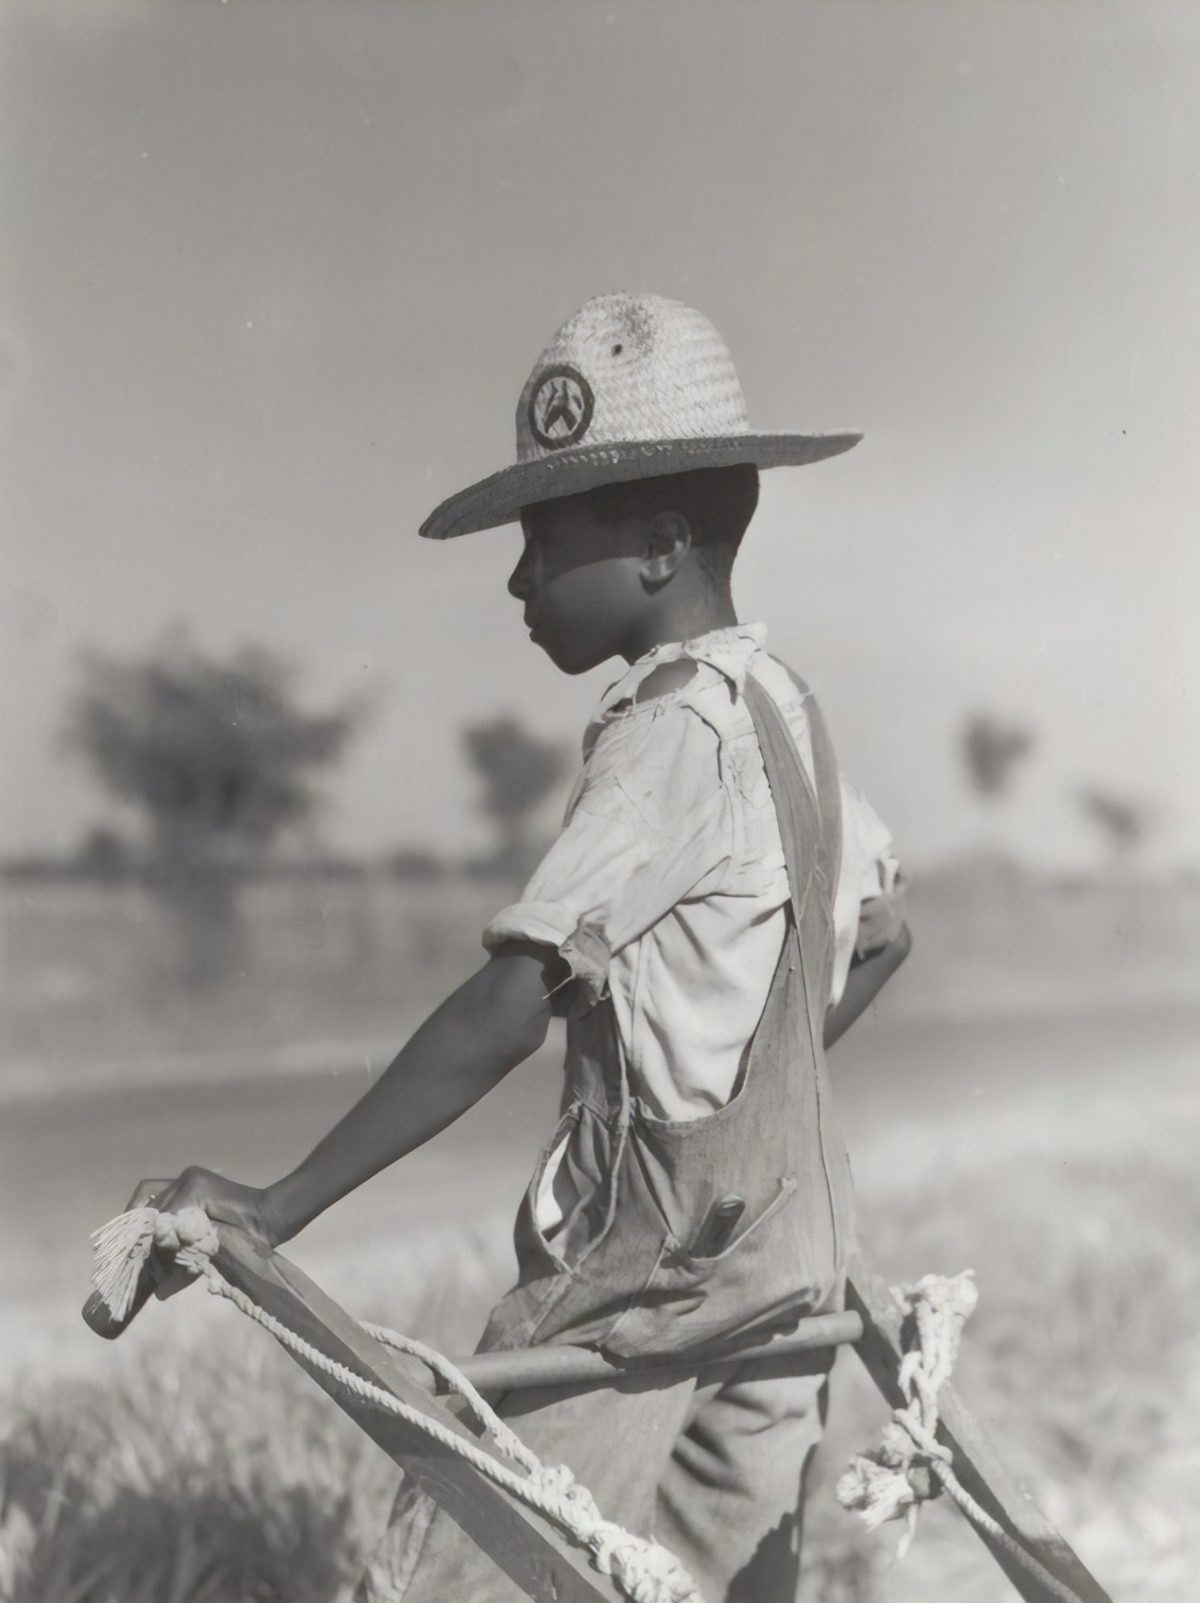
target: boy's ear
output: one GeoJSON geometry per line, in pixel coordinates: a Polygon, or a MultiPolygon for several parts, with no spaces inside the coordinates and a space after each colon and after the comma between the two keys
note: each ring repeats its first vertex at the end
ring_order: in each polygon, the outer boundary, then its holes
{"type": "Polygon", "coordinates": [[[686,517],[674,511],[664,511],[655,515],[646,527],[646,553],[641,562],[639,571],[643,580],[650,584],[661,584],[673,576],[685,559],[691,547],[692,541],[690,526],[686,517]]]}

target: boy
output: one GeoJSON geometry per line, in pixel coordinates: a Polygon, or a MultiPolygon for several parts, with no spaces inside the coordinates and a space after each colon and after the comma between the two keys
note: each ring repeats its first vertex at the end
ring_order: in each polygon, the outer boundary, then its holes
{"type": "MultiPolygon", "coordinates": [[[[564,1341],[596,1345],[618,1359],[722,1345],[729,1360],[698,1378],[508,1396],[499,1408],[545,1462],[566,1462],[611,1518],[675,1551],[708,1599],[788,1600],[795,1592],[804,1473],[821,1431],[831,1352],[784,1376],[737,1363],[736,1346],[839,1303],[853,1227],[849,1166],[831,1114],[823,1051],[858,1015],[908,953],[888,835],[863,799],[839,778],[821,716],[807,688],[764,650],[764,626],[739,624],[730,595],[731,562],[756,506],[759,467],[810,462],[849,448],[858,437],[751,434],[733,364],[714,328],[694,310],[652,296],[608,295],[590,301],[565,324],[533,370],[518,407],[518,463],[442,504],[421,531],[438,539],[521,519],[526,547],[509,583],[534,641],[563,672],[577,674],[619,655],[630,667],[605,695],[584,739],[584,762],[561,833],[517,904],[498,913],[483,935],[490,961],[430,1017],[379,1081],[292,1174],[261,1191],[191,1168],[156,1203],[164,1209],[196,1202],[281,1244],[342,1195],[449,1124],[543,1042],[552,1013],[568,1019],[564,1111],[516,1220],[519,1281],[491,1313],[482,1348],[564,1341]]],[[[513,1587],[422,1495],[401,1493],[394,1520],[358,1591],[362,1600],[513,1600],[513,1587]]]]}

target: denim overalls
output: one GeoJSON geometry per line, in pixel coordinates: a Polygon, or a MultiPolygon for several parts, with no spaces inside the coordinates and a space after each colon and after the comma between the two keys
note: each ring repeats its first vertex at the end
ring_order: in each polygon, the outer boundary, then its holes
{"type": "MultiPolygon", "coordinates": [[[[492,1313],[479,1350],[561,1341],[594,1343],[619,1359],[712,1346],[790,1326],[801,1315],[840,1304],[854,1224],[848,1159],[833,1117],[822,1042],[833,955],[832,902],[840,852],[840,792],[834,757],[815,700],[807,698],[816,785],[815,795],[783,714],[757,680],[747,675],[745,688],[778,816],[791,894],[787,933],[762,1015],[732,1100],[707,1117],[678,1123],[653,1117],[632,1092],[608,1001],[569,1021],[563,1118],[524,1196],[515,1230],[520,1278],[492,1313]],[[565,1140],[575,1174],[594,1177],[585,1197],[548,1241],[536,1225],[536,1208],[543,1172],[565,1140]],[[712,1207],[736,1199],[745,1204],[728,1240],[704,1251],[712,1207]]],[[[664,1543],[682,1559],[708,1603],[791,1603],[798,1581],[805,1471],[822,1432],[831,1348],[805,1355],[782,1376],[732,1356],[701,1376],[630,1377],[600,1389],[563,1387],[513,1393],[494,1400],[500,1413],[545,1463],[567,1463],[611,1519],[664,1543]]],[[[356,1603],[437,1603],[454,1596],[480,1603],[519,1603],[520,1592],[416,1486],[406,1482],[355,1593],[356,1603]]]]}
{"type": "Polygon", "coordinates": [[[776,808],[791,892],[788,928],[763,1013],[731,1101],[698,1120],[670,1121],[653,1116],[632,1090],[607,999],[568,1022],[564,1113],[521,1204],[515,1232],[519,1282],[495,1307],[480,1347],[485,1350],[557,1341],[597,1345],[616,1358],[675,1352],[787,1326],[838,1294],[853,1231],[853,1203],[847,1154],[834,1118],[822,1043],[832,973],[834,888],[837,883],[841,831],[838,775],[829,737],[814,699],[808,695],[816,794],[780,710],[758,681],[748,675],[744,687],[776,808]],[[546,1164],[565,1142],[574,1172],[594,1177],[590,1193],[548,1242],[536,1223],[536,1204],[546,1164]],[[717,1242],[710,1227],[715,1219],[737,1215],[727,1240],[717,1242]]]}

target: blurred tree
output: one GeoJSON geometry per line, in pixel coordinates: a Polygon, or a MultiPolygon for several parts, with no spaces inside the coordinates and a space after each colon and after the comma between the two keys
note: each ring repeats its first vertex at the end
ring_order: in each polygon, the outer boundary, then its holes
{"type": "Polygon", "coordinates": [[[1144,841],[1150,821],[1150,812],[1145,804],[1127,797],[1119,797],[1096,786],[1087,786],[1077,789],[1076,798],[1085,815],[1097,826],[1114,856],[1123,858],[1132,854],[1144,841]]]}
{"type": "Polygon", "coordinates": [[[244,648],[223,662],[199,653],[183,639],[163,644],[144,661],[122,662],[100,655],[90,656],[71,708],[67,736],[111,794],[141,813],[145,826],[150,883],[176,921],[182,938],[187,979],[196,984],[212,983],[228,973],[238,930],[237,891],[247,874],[258,867],[281,830],[307,819],[314,805],[313,777],[340,755],[365,710],[361,699],[317,715],[296,704],[289,669],[277,656],[257,648],[244,648]]]}
{"type": "MultiPolygon", "coordinates": [[[[986,820],[981,817],[976,845],[960,866],[961,936],[986,950],[1004,916],[1003,909],[1017,891],[1021,879],[1018,866],[1003,842],[1000,822],[994,813],[986,820]]],[[[1009,792],[1015,767],[1032,750],[1034,737],[1030,728],[982,710],[967,716],[960,733],[960,752],[972,791],[987,804],[994,803],[1009,792]]]]}
{"type": "Polygon", "coordinates": [[[568,751],[561,743],[543,741],[526,731],[512,716],[464,729],[463,739],[469,761],[483,782],[482,808],[494,825],[499,839],[491,856],[472,862],[468,868],[474,873],[522,881],[534,867],[540,849],[532,836],[532,823],[538,807],[567,771],[568,751]]]}
{"type": "Polygon", "coordinates": [[[393,852],[387,860],[387,869],[395,878],[417,882],[428,882],[442,879],[445,874],[445,863],[434,852],[418,847],[406,847],[393,852]]]}
{"type": "Polygon", "coordinates": [[[79,845],[76,858],[76,869],[84,876],[111,883],[118,882],[131,876],[136,867],[135,855],[127,839],[115,829],[106,825],[95,825],[87,831],[79,845]]]}
{"type": "Polygon", "coordinates": [[[1007,791],[1015,764],[1033,748],[1033,734],[1027,727],[1003,721],[988,713],[978,713],[970,716],[964,725],[961,738],[961,750],[970,783],[977,794],[987,798],[999,797],[1007,791]]]}

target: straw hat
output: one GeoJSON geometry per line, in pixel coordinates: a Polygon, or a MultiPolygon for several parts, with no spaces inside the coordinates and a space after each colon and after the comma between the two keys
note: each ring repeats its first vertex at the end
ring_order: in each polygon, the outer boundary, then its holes
{"type": "Polygon", "coordinates": [[[594,297],[563,324],[532,370],[517,407],[517,462],[445,500],[420,527],[421,536],[442,540],[515,521],[524,506],[585,491],[606,483],[744,463],[767,467],[807,464],[848,450],[860,440],[860,434],[765,434],[750,431],[743,394],[727,346],[705,316],[682,304],[653,295],[621,292],[594,297]]]}

